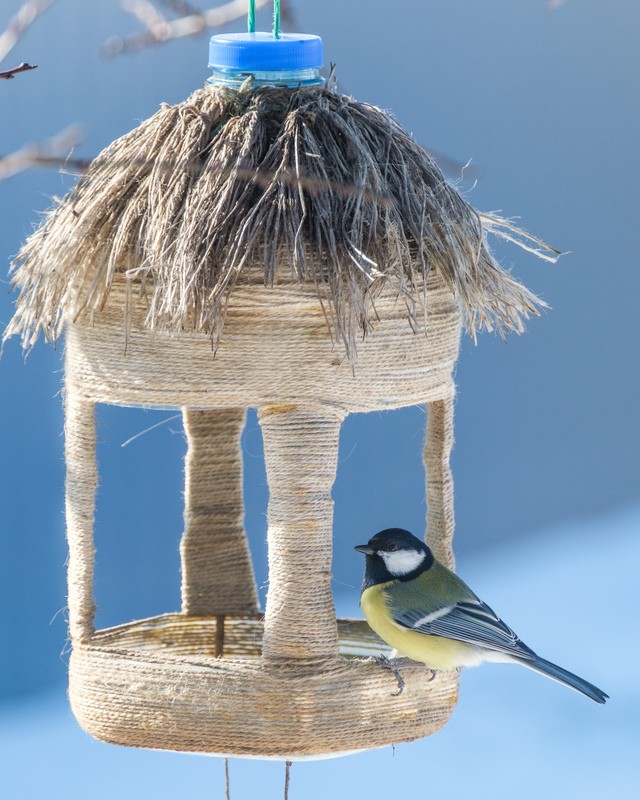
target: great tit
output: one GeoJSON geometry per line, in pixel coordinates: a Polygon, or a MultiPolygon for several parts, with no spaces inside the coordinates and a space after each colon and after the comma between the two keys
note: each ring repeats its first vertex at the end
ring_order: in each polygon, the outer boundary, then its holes
{"type": "Polygon", "coordinates": [[[400,654],[425,664],[435,671],[452,671],[461,667],[476,666],[484,661],[517,663],[543,674],[585,695],[600,704],[605,703],[609,696],[592,684],[556,665],[539,657],[457,576],[436,559],[427,545],[406,530],[391,527],[378,533],[365,544],[354,547],[366,556],[366,567],[361,597],[361,607],[371,628],[400,654]]]}

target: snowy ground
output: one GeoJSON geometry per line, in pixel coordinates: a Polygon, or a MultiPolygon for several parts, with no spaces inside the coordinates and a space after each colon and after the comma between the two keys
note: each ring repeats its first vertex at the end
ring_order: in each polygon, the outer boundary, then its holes
{"type": "MultiPolygon", "coordinates": [[[[603,707],[524,669],[505,665],[487,665],[463,674],[460,700],[449,726],[434,736],[418,742],[333,761],[294,764],[291,781],[291,800],[400,796],[419,791],[419,797],[532,799],[631,800],[640,797],[640,693],[636,676],[640,652],[638,616],[636,610],[640,563],[640,506],[615,514],[546,531],[520,545],[504,546],[474,558],[459,557],[458,571],[487,602],[540,654],[578,673],[607,691],[612,699],[603,707]]],[[[5,800],[101,800],[105,798],[224,798],[223,761],[205,757],[130,750],[94,742],[75,725],[62,692],[25,703],[0,707],[0,796],[5,800]]],[[[285,767],[278,763],[233,760],[230,766],[232,800],[281,798],[285,767]]],[[[355,613],[352,599],[337,598],[341,614],[355,613]]]]}

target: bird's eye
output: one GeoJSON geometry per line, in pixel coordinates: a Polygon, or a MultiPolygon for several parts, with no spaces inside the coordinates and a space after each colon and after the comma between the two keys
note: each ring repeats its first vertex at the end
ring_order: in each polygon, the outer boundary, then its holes
{"type": "Polygon", "coordinates": [[[396,551],[398,548],[397,544],[393,543],[390,543],[387,547],[386,549],[389,551],[396,551]]]}

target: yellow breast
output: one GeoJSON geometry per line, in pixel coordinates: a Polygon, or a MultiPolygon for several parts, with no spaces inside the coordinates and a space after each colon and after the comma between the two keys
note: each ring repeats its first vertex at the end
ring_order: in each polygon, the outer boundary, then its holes
{"type": "Polygon", "coordinates": [[[371,628],[388,644],[397,650],[399,654],[424,663],[431,668],[440,671],[451,671],[464,666],[473,666],[482,661],[477,650],[471,645],[442,637],[424,634],[399,625],[393,619],[389,611],[385,588],[391,584],[380,584],[366,588],[361,597],[361,606],[366,619],[371,628]]]}

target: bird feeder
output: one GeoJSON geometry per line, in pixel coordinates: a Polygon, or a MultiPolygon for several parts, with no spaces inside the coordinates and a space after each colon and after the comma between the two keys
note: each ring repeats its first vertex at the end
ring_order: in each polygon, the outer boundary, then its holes
{"type": "Polygon", "coordinates": [[[446,723],[457,697],[457,675],[407,670],[405,691],[398,696],[394,675],[368,657],[386,650],[363,620],[336,619],[331,589],[333,485],[336,474],[339,430],[347,414],[427,404],[428,420],[424,452],[428,514],[427,538],[438,558],[452,565],[453,488],[449,462],[453,427],[454,369],[463,319],[471,331],[494,324],[503,330],[520,329],[522,318],[536,311],[536,298],[497,265],[486,245],[487,231],[503,224],[472,209],[443,176],[435,162],[387,113],[343,95],[319,77],[323,45],[314,36],[251,34],[212,38],[213,80],[179,105],[167,106],[105,149],[22,248],[14,279],[20,290],[16,313],[5,335],[19,332],[28,348],[41,332],[51,341],[65,331],[66,518],[69,548],[70,702],[81,727],[101,740],[130,746],[288,759],[331,756],[426,737],[446,723]],[[182,409],[187,442],[181,611],[102,630],[95,630],[93,521],[96,478],[94,407],[97,403],[182,409]],[[269,492],[268,522],[269,586],[265,612],[260,611],[243,521],[242,466],[239,442],[247,407],[256,407],[262,430],[269,492]]]}

